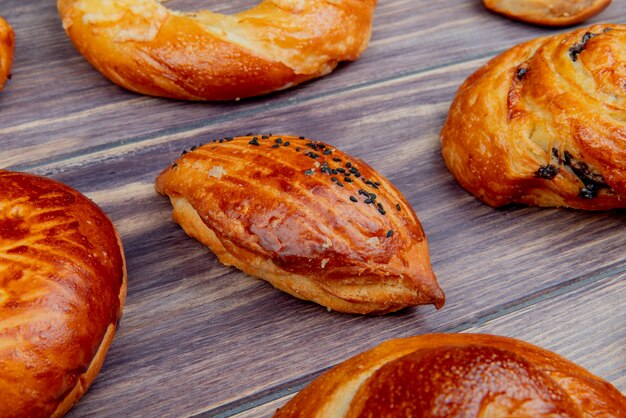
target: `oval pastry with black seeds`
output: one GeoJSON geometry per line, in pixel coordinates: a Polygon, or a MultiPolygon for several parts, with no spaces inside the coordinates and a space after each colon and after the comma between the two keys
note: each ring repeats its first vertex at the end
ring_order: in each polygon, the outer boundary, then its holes
{"type": "Polygon", "coordinates": [[[223,138],[187,151],[156,178],[157,192],[170,197],[174,219],[190,235],[208,246],[224,264],[235,266],[249,275],[269,281],[274,286],[299,298],[316,302],[330,309],[348,313],[385,313],[420,304],[433,304],[438,308],[444,304],[444,296],[431,269],[426,238],[414,211],[399,191],[368,165],[326,144],[301,137],[268,135],[223,138]]]}

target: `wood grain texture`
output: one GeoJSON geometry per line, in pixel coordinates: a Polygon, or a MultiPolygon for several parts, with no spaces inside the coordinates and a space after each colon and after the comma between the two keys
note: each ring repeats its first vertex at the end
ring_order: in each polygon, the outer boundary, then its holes
{"type": "MultiPolygon", "coordinates": [[[[17,48],[14,75],[0,96],[0,164],[51,176],[81,190],[105,209],[122,235],[128,263],[129,285],[124,318],[99,378],[69,416],[177,416],[201,413],[214,416],[269,403],[308,381],[320,371],[383,340],[422,333],[476,329],[493,324],[506,324],[489,329],[551,348],[626,389],[626,356],[615,349],[626,337],[618,331],[624,319],[613,312],[624,312],[623,287],[626,271],[626,211],[594,213],[566,210],[510,207],[494,211],[460,189],[444,166],[440,154],[438,136],[454,93],[463,80],[490,57],[516,43],[552,32],[499,18],[484,10],[479,1],[381,0],[376,10],[372,42],[359,61],[342,67],[329,76],[282,93],[246,101],[218,105],[185,103],[139,96],[114,87],[81,58],[63,34],[53,3],[0,0],[0,11],[15,27],[17,48]],[[327,142],[369,163],[403,192],[416,211],[428,237],[434,270],[448,298],[443,310],[421,307],[385,317],[359,317],[328,312],[314,304],[296,300],[231,268],[222,267],[207,249],[187,236],[170,220],[170,204],[154,192],[153,178],[186,147],[215,138],[252,132],[299,134],[327,142]],[[608,355],[613,372],[606,374],[598,365],[608,355]],[[579,317],[583,326],[555,327],[569,318],[574,325],[579,317]]],[[[206,2],[201,6],[222,12],[246,9],[254,1],[206,2]]],[[[626,7],[616,2],[593,21],[626,21],[626,7]]],[[[197,1],[179,0],[168,3],[168,7],[190,10],[197,1]]]]}

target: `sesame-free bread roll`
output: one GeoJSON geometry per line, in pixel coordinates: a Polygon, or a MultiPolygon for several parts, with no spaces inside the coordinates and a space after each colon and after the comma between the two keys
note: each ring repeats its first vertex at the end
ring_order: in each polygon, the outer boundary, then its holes
{"type": "Polygon", "coordinates": [[[0,92],[10,76],[13,61],[14,47],[14,34],[10,25],[0,16],[0,92]]]}
{"type": "Polygon", "coordinates": [[[100,370],[120,319],[126,291],[126,269],[120,240],[113,226],[101,209],[83,195],[63,184],[43,177],[0,170],[0,300],[0,417],[57,417],[63,415],[87,390],[100,370]]]}
{"type": "Polygon", "coordinates": [[[420,304],[433,304],[438,308],[444,304],[444,296],[431,269],[426,238],[414,211],[398,190],[384,178],[361,160],[349,156],[331,146],[301,137],[260,135],[224,139],[198,147],[186,153],[157,177],[157,192],[170,197],[174,219],[190,235],[208,246],[224,264],[235,266],[248,274],[268,281],[278,288],[302,299],[314,301],[333,310],[349,313],[385,313],[420,304]]]}
{"type": "Polygon", "coordinates": [[[149,95],[190,100],[230,100],[258,95],[284,89],[331,72],[339,61],[355,61],[367,46],[370,38],[375,0],[264,0],[254,7],[231,16],[204,11],[185,13],[169,10],[157,0],[58,0],[57,4],[65,30],[76,47],[94,67],[113,82],[127,89],[149,95]]]}
{"type": "Polygon", "coordinates": [[[491,206],[502,206],[510,203],[598,210],[626,207],[626,25],[595,25],[559,35],[533,40],[515,47],[493,59],[467,79],[458,91],[441,134],[443,158],[460,185],[491,206]]]}
{"type": "Polygon", "coordinates": [[[311,382],[274,415],[275,418],[302,417],[320,418],[395,417],[489,418],[495,417],[541,418],[626,417],[626,399],[615,387],[555,353],[516,339],[485,334],[427,334],[409,338],[391,340],[341,363],[311,382]]]}
{"type": "Polygon", "coordinates": [[[539,25],[550,26],[565,26],[579,23],[596,15],[605,9],[611,2],[611,0],[483,0],[483,4],[487,9],[513,19],[519,20],[539,25]]]}

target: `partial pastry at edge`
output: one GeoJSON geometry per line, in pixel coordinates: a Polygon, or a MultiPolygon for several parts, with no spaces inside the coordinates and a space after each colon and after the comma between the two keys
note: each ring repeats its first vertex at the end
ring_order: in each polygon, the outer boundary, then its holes
{"type": "Polygon", "coordinates": [[[531,417],[536,418],[573,417],[626,417],[626,398],[612,385],[555,353],[516,339],[484,334],[427,334],[409,338],[390,340],[339,364],[316,379],[276,412],[275,418],[299,417],[338,418],[373,417],[531,417]]]}
{"type": "Polygon", "coordinates": [[[441,134],[442,154],[446,164],[459,183],[485,203],[496,207],[512,203],[597,210],[626,207],[626,50],[626,25],[596,25],[555,36],[537,39],[517,46],[493,59],[467,79],[456,94],[441,134]]]}
{"type": "Polygon", "coordinates": [[[484,6],[489,10],[506,16],[510,18],[544,26],[567,26],[582,22],[602,12],[611,2],[611,0],[483,0],[484,6]]]}
{"type": "Polygon", "coordinates": [[[397,189],[365,163],[325,144],[300,137],[259,135],[224,139],[191,149],[157,177],[156,186],[158,192],[169,197],[174,209],[173,218],[190,235],[208,246],[224,264],[235,266],[248,274],[268,281],[278,288],[302,299],[314,301],[333,310],[349,313],[385,313],[420,304],[433,304],[438,308],[444,304],[444,296],[431,269],[426,238],[414,211],[397,189]]]}
{"type": "Polygon", "coordinates": [[[66,32],[76,47],[94,67],[113,82],[127,89],[144,94],[186,100],[232,100],[259,95],[287,88],[331,72],[340,61],[355,61],[369,44],[375,0],[264,0],[259,5],[231,16],[215,13],[205,10],[189,13],[178,12],[168,9],[157,0],[58,0],[57,4],[66,32]]]}
{"type": "Polygon", "coordinates": [[[11,73],[11,69],[13,61],[14,47],[14,34],[10,25],[0,16],[0,92],[2,90],[11,73]]]}
{"type": "Polygon", "coordinates": [[[111,222],[98,206],[80,193],[61,183],[40,176],[0,170],[0,292],[0,417],[43,416],[60,417],[71,408],[88,389],[100,370],[121,318],[126,292],[126,269],[121,242],[111,222]]]}

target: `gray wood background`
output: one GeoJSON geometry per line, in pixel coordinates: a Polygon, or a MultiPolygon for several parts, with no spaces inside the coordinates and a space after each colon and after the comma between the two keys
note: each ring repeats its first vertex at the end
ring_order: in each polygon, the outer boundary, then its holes
{"type": "MultiPolygon", "coordinates": [[[[0,167],[52,176],[84,192],[109,214],[123,238],[128,261],[129,287],[124,317],[100,376],[69,416],[267,416],[312,379],[331,366],[387,339],[431,332],[486,332],[524,339],[562,354],[626,391],[626,211],[591,213],[573,210],[514,207],[496,210],[484,205],[460,188],[443,165],[437,137],[456,89],[467,76],[494,55],[522,41],[558,31],[510,21],[485,11],[479,0],[381,0],[376,10],[372,42],[359,61],[341,66],[331,75],[280,93],[234,103],[188,103],[142,96],[117,88],[92,68],[74,49],[61,28],[54,1],[0,0],[0,13],[15,27],[17,46],[13,76],[0,96],[0,167]],[[433,268],[448,299],[443,310],[422,306],[379,318],[330,313],[314,304],[297,300],[220,263],[205,247],[188,237],[171,220],[169,202],[154,193],[153,182],[158,172],[192,144],[248,132],[296,134],[325,141],[369,163],[401,189],[419,216],[429,239],[433,268]]],[[[253,0],[234,0],[229,2],[177,0],[167,4],[182,11],[203,8],[228,13],[253,6],[253,0]]],[[[626,22],[626,4],[617,0],[591,22],[626,22]]]]}

